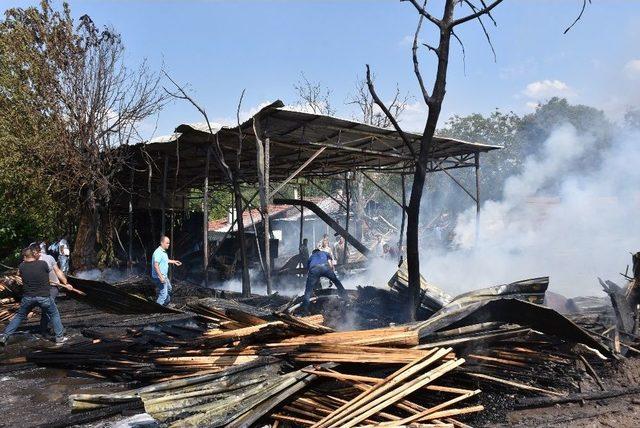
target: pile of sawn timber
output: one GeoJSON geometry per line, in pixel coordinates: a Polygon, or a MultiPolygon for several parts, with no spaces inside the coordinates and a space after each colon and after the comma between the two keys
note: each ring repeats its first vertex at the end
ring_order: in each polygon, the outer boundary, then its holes
{"type": "MultiPolygon", "coordinates": [[[[146,412],[167,426],[245,426],[268,423],[278,426],[314,426],[319,427],[426,424],[442,426],[464,426],[474,421],[474,415],[491,406],[495,395],[508,395],[513,403],[531,397],[563,397],[584,388],[585,378],[597,389],[603,360],[612,356],[611,350],[590,334],[551,309],[513,298],[503,298],[490,289],[455,298],[425,322],[358,331],[333,331],[323,325],[323,316],[297,317],[282,312],[271,312],[223,299],[202,299],[187,308],[196,315],[196,322],[130,330],[125,334],[108,336],[85,330],[88,341],[59,349],[32,352],[27,359],[40,365],[71,369],[95,376],[138,382],[143,386],[115,394],[83,394],[71,396],[74,414],[59,424],[77,423],[132,409],[146,412]]],[[[542,278],[503,287],[502,293],[521,295],[537,294],[547,286],[542,278]]]]}
{"type": "MultiPolygon", "coordinates": [[[[335,331],[325,326],[323,316],[296,317],[288,313],[265,310],[230,300],[211,298],[191,303],[186,309],[195,315],[191,322],[178,321],[131,328],[124,333],[106,333],[89,329],[82,331],[87,340],[61,348],[31,352],[26,360],[44,366],[62,368],[92,376],[138,383],[138,388],[115,394],[72,395],[73,415],[59,422],[60,426],[87,422],[125,411],[146,411],[163,424],[175,426],[245,426],[268,423],[278,426],[347,426],[429,424],[444,426],[464,426],[477,420],[482,413],[494,413],[495,396],[508,397],[511,406],[537,398],[562,399],[586,388],[604,389],[600,376],[605,359],[617,358],[610,343],[602,343],[598,334],[580,327],[555,311],[530,302],[542,301],[549,278],[538,278],[467,293],[433,308],[435,313],[423,322],[367,330],[335,331]]],[[[110,310],[125,310],[120,305],[102,304],[110,310]]],[[[90,295],[96,290],[85,286],[90,295]]]]}

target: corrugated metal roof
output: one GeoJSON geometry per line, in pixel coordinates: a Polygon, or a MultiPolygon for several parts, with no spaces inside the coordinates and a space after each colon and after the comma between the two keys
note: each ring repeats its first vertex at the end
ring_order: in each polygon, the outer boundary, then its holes
{"type": "MultiPolygon", "coordinates": [[[[162,189],[163,165],[166,157],[168,166],[166,187],[169,194],[179,197],[187,194],[192,187],[200,187],[204,177],[207,149],[215,140],[219,143],[226,163],[233,166],[239,144],[239,132],[243,135],[242,152],[240,163],[239,178],[241,182],[252,184],[257,183],[256,156],[256,139],[253,126],[254,120],[258,121],[263,134],[262,139],[270,138],[270,172],[271,182],[283,181],[297,168],[311,158],[320,149],[325,150],[310,162],[298,177],[329,177],[357,170],[369,170],[387,172],[412,171],[414,162],[409,149],[395,130],[376,127],[346,119],[283,108],[283,103],[278,101],[265,107],[250,119],[235,127],[226,127],[219,124],[212,124],[213,134],[205,123],[181,124],[173,135],[155,138],[148,143],[127,147],[138,160],[135,174],[140,175],[134,181],[140,195],[148,194],[148,188],[162,189]],[[150,164],[153,173],[147,172],[150,164]]],[[[436,137],[428,169],[469,167],[474,165],[475,154],[501,148],[497,146],[469,142],[451,138],[436,137]]],[[[226,176],[212,156],[209,173],[209,181],[212,186],[227,184],[226,176]]],[[[415,150],[419,147],[421,135],[413,133],[405,133],[415,150]]],[[[123,182],[129,182],[130,178],[127,171],[123,182]]]]}

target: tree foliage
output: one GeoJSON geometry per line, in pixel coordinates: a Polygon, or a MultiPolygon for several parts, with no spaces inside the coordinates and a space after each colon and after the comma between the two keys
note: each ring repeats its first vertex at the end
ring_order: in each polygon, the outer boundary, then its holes
{"type": "MultiPolygon", "coordinates": [[[[54,10],[48,0],[42,0],[39,7],[9,9],[0,25],[2,73],[0,108],[4,114],[3,141],[12,138],[18,152],[29,156],[46,188],[38,189],[64,204],[66,211],[74,211],[79,221],[75,242],[74,261],[77,268],[94,265],[96,260],[96,244],[101,216],[105,215],[111,195],[118,185],[115,175],[127,166],[126,152],[118,148],[139,138],[137,127],[145,119],[162,108],[164,97],[158,90],[159,76],[149,72],[145,64],[132,71],[123,64],[124,45],[119,34],[111,28],[100,28],[85,14],[77,22],[72,18],[69,6],[65,3],[60,11],[54,10]]],[[[109,233],[102,233],[103,239],[109,239],[109,233]]]]}

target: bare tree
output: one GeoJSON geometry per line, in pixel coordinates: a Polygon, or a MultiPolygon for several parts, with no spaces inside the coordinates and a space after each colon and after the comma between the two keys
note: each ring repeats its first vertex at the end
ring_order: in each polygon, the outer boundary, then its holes
{"type": "Polygon", "coordinates": [[[34,34],[47,36],[37,41],[33,52],[46,66],[46,71],[35,77],[38,89],[49,101],[46,105],[48,117],[58,119],[61,125],[55,138],[37,151],[51,181],[65,191],[67,204],[78,210],[79,220],[72,261],[75,270],[95,266],[98,228],[115,187],[120,186],[115,177],[128,163],[126,151],[119,149],[131,141],[139,139],[138,126],[145,119],[159,111],[163,105],[165,98],[158,90],[159,76],[149,72],[145,64],[133,71],[124,66],[123,57],[124,48],[120,35],[110,29],[98,29],[88,15],[81,16],[77,28],[66,5],[63,15],[55,15],[64,25],[58,25],[56,31],[50,33],[41,29],[54,23],[48,19],[52,10],[45,0],[40,21],[30,20],[34,34]]]}
{"type": "Polygon", "coordinates": [[[428,11],[426,0],[421,4],[416,0],[409,0],[420,16],[413,41],[412,54],[415,75],[420,87],[423,99],[428,108],[427,120],[419,144],[415,145],[405,133],[389,108],[376,93],[370,68],[366,67],[367,84],[371,96],[399,134],[415,160],[415,167],[411,192],[407,212],[407,254],[409,281],[409,298],[407,304],[407,317],[414,320],[420,288],[419,246],[418,239],[420,205],[425,182],[428,159],[433,149],[433,141],[445,94],[448,64],[452,37],[458,39],[454,31],[456,27],[472,20],[478,20],[488,38],[482,18],[488,16],[492,21],[491,11],[504,0],[497,0],[487,5],[484,0],[480,0],[481,5],[477,6],[471,0],[445,0],[441,16],[437,18],[428,11]],[[437,62],[436,74],[431,89],[427,88],[421,73],[418,52],[418,42],[422,24],[425,19],[437,28],[439,40],[437,46],[423,44],[431,53],[435,54],[437,62]],[[471,9],[471,13],[459,18],[455,18],[455,10],[464,5],[471,9]]]}
{"type": "MultiPolygon", "coordinates": [[[[186,91],[183,87],[176,82],[164,71],[165,76],[174,86],[176,91],[170,91],[163,87],[164,91],[170,96],[176,99],[185,100],[195,107],[204,118],[208,129],[209,150],[213,149],[214,158],[220,169],[223,172],[234,195],[237,222],[238,226],[237,235],[238,245],[241,253],[242,269],[242,292],[244,297],[249,297],[251,293],[249,272],[247,262],[247,249],[246,247],[243,218],[243,199],[240,187],[240,160],[244,141],[244,137],[240,128],[240,111],[245,92],[243,89],[238,104],[236,112],[236,117],[238,125],[238,145],[236,149],[236,154],[233,167],[229,166],[226,160],[218,139],[217,135],[214,131],[205,109],[198,104],[186,91]]],[[[205,257],[209,258],[209,254],[205,253],[205,257]]],[[[205,199],[204,204],[209,203],[205,199]]],[[[209,265],[206,262],[205,268],[209,265]]],[[[203,209],[204,213],[208,210],[203,209]]],[[[209,245],[205,245],[205,250],[208,246],[209,245]]],[[[208,222],[206,218],[203,221],[208,222]]]]}
{"type": "Polygon", "coordinates": [[[325,87],[319,82],[312,82],[308,80],[304,73],[301,72],[299,81],[294,84],[294,89],[298,95],[297,106],[306,109],[315,114],[330,115],[335,115],[335,110],[331,103],[331,92],[329,88],[325,87]]]}
{"type": "MultiPolygon", "coordinates": [[[[347,104],[356,106],[359,110],[360,114],[355,117],[362,122],[370,125],[385,128],[392,127],[392,123],[385,113],[379,108],[368,89],[368,85],[366,79],[357,79],[354,93],[347,99],[347,104]]],[[[398,85],[396,85],[396,89],[394,95],[391,100],[387,103],[389,112],[398,121],[410,102],[412,98],[408,93],[402,94],[398,85]]],[[[375,75],[370,79],[375,82],[375,75]]]]}
{"type": "MultiPolygon", "coordinates": [[[[407,314],[410,319],[414,319],[420,290],[420,275],[418,234],[420,205],[425,182],[428,161],[434,147],[434,136],[446,91],[446,83],[452,36],[461,46],[464,57],[464,45],[454,30],[459,26],[473,20],[478,22],[495,56],[495,52],[488,32],[483,19],[489,19],[494,25],[498,25],[490,12],[504,0],[495,0],[491,2],[484,0],[445,0],[439,15],[432,14],[427,7],[427,0],[420,2],[416,0],[400,0],[409,1],[419,14],[419,18],[413,41],[412,56],[415,76],[420,88],[422,97],[428,109],[427,120],[421,137],[417,145],[413,143],[400,126],[389,107],[384,103],[376,93],[369,65],[366,66],[367,83],[371,96],[399,134],[415,161],[413,181],[407,212],[407,253],[409,284],[409,298],[407,304],[407,314]],[[421,43],[426,49],[436,57],[436,69],[431,88],[426,85],[421,72],[418,51],[418,43],[422,25],[425,20],[436,27],[438,40],[436,45],[421,43]],[[466,14],[456,18],[456,10],[467,9],[466,14]]],[[[588,0],[583,0],[581,12],[565,33],[581,18],[588,0]]]]}
{"type": "MultiPolygon", "coordinates": [[[[391,127],[392,123],[385,113],[379,108],[368,89],[367,81],[364,79],[357,79],[354,91],[347,100],[347,104],[356,106],[359,114],[354,115],[354,119],[370,125],[385,128],[391,127]]],[[[357,171],[354,177],[355,186],[354,199],[354,219],[356,232],[359,236],[359,240],[364,238],[365,207],[375,194],[375,190],[367,196],[365,193],[365,176],[357,171]]],[[[403,114],[412,98],[408,93],[402,94],[398,84],[394,95],[388,103],[388,109],[390,113],[396,121],[400,121],[403,114]]],[[[376,179],[384,181],[389,179],[389,175],[378,174],[374,174],[376,179]]]]}

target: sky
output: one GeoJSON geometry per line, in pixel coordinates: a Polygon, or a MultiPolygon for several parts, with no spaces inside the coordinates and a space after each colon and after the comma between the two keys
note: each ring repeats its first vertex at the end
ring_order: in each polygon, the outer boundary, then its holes
{"type": "MultiPolygon", "coordinates": [[[[369,64],[376,76],[377,91],[383,99],[391,99],[396,86],[413,97],[403,117],[403,125],[409,130],[420,130],[424,122],[426,109],[420,99],[411,61],[411,45],[418,18],[409,2],[375,0],[291,1],[280,0],[248,1],[124,1],[70,0],[70,5],[75,18],[88,13],[96,24],[109,26],[121,33],[126,47],[126,65],[134,68],[146,59],[153,70],[165,69],[174,80],[188,86],[191,93],[215,122],[233,123],[240,93],[246,89],[242,115],[247,116],[261,105],[280,99],[290,106],[298,100],[293,86],[303,72],[310,81],[319,81],[332,91],[331,97],[338,116],[352,118],[353,107],[346,104],[358,78],[364,76],[365,64],[369,64]]],[[[627,108],[640,103],[640,2],[629,0],[593,0],[580,21],[567,35],[562,33],[580,12],[582,0],[507,0],[495,9],[496,26],[486,21],[496,54],[495,59],[477,21],[468,22],[457,31],[465,46],[465,62],[457,42],[453,47],[441,124],[450,116],[477,113],[488,114],[496,108],[521,114],[532,111],[535,105],[553,96],[567,97],[572,103],[582,103],[601,108],[614,120],[620,119],[627,108]]],[[[185,101],[174,101],[143,127],[143,136],[170,134],[178,124],[202,121],[202,116],[185,101]]],[[[424,49],[421,58],[423,74],[428,83],[435,73],[433,55],[424,49]]],[[[1,0],[0,8],[33,6],[37,1],[1,0]]],[[[426,25],[420,40],[435,43],[433,29],[426,25]]],[[[441,12],[441,0],[429,1],[435,15],[441,12]]]]}

